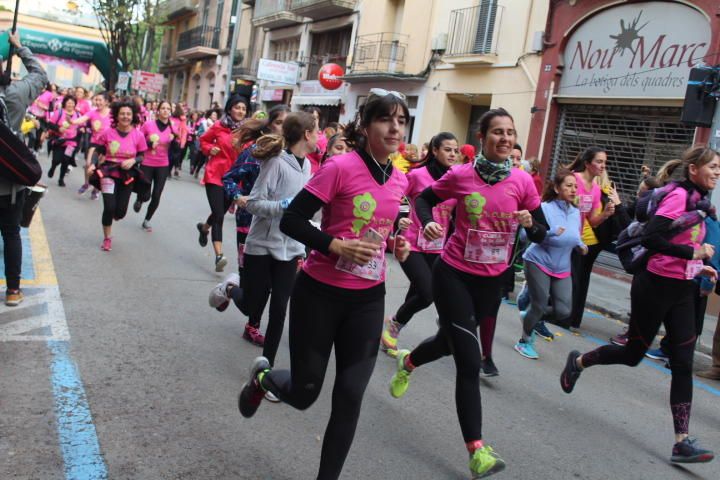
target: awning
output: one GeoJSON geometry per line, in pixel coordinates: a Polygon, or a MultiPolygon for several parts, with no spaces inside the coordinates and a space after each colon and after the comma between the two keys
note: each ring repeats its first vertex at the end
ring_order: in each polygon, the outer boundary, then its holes
{"type": "Polygon", "coordinates": [[[329,106],[336,106],[340,104],[342,100],[342,98],[338,96],[293,96],[291,103],[294,105],[306,105],[329,106]]]}
{"type": "MultiPolygon", "coordinates": [[[[18,27],[22,45],[29,47],[34,54],[40,54],[83,63],[91,63],[95,65],[106,80],[110,74],[110,56],[105,43],[97,41],[60,35],[48,32],[29,29],[18,27]]],[[[7,59],[9,46],[7,32],[3,32],[0,36],[0,55],[7,59]]]]}

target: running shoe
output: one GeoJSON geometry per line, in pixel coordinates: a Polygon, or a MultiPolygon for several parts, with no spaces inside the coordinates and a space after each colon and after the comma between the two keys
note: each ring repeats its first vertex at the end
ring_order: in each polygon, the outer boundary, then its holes
{"type": "Polygon", "coordinates": [[[397,356],[397,370],[390,382],[390,393],[395,398],[401,398],[406,392],[409,386],[409,379],[411,372],[405,369],[405,358],[410,354],[410,350],[399,350],[397,356]]]}
{"type": "Polygon", "coordinates": [[[545,340],[550,342],[554,340],[554,335],[547,327],[544,321],[540,320],[535,326],[533,332],[545,340]]]}
{"type": "Polygon", "coordinates": [[[64,179],[59,179],[58,182],[58,186],[61,187],[66,187],[66,185],[64,181],[64,179]]]}
{"type": "Polygon", "coordinates": [[[713,380],[720,380],[720,367],[714,366],[709,369],[698,372],[696,373],[700,377],[705,378],[713,380]]]}
{"type": "Polygon", "coordinates": [[[148,220],[144,220],[142,224],[142,229],[149,233],[151,233],[153,230],[148,220]]]}
{"type": "Polygon", "coordinates": [[[240,276],[236,273],[232,273],[222,282],[216,285],[211,291],[209,297],[209,306],[221,312],[227,309],[230,300],[227,293],[228,286],[231,285],[236,288],[239,288],[240,282],[240,276]]]}
{"type": "Polygon", "coordinates": [[[573,391],[575,384],[579,377],[582,371],[577,365],[577,358],[581,355],[579,351],[573,350],[568,355],[565,368],[561,374],[560,381],[561,387],[565,393],[570,393],[573,391]]]}
{"type": "Polygon", "coordinates": [[[697,439],[689,437],[687,437],[681,442],[675,443],[672,451],[671,462],[676,463],[706,463],[712,461],[714,458],[714,452],[702,448],[697,444],[697,439]]]}
{"type": "Polygon", "coordinates": [[[269,391],[267,391],[264,396],[265,400],[266,400],[272,403],[280,403],[281,401],[280,399],[271,392],[269,391]]]}
{"type": "Polygon", "coordinates": [[[106,251],[111,251],[112,249],[112,241],[111,237],[107,237],[106,239],[105,237],[101,245],[101,250],[106,251]]]}
{"type": "Polygon", "coordinates": [[[24,299],[24,295],[20,289],[7,289],[6,294],[5,305],[11,307],[18,306],[24,299]]]}
{"type": "Polygon", "coordinates": [[[92,189],[94,190],[91,193],[91,200],[97,200],[99,197],[100,191],[96,189],[92,189]]]}
{"type": "Polygon", "coordinates": [[[492,377],[499,376],[499,371],[495,365],[493,360],[491,357],[487,357],[481,360],[481,375],[485,377],[492,377]]]}
{"type": "Polygon", "coordinates": [[[83,195],[89,188],[89,184],[84,184],[77,190],[78,195],[83,195]]]}
{"type": "Polygon", "coordinates": [[[487,477],[500,472],[505,469],[506,465],[504,461],[498,456],[490,446],[485,445],[481,448],[475,450],[473,454],[470,455],[469,468],[473,479],[478,479],[487,477]]]}
{"type": "Polygon", "coordinates": [[[259,329],[249,324],[245,324],[245,330],[243,334],[243,338],[247,341],[252,344],[260,347],[264,346],[265,337],[262,334],[259,329]]]}
{"type": "Polygon", "coordinates": [[[199,222],[196,226],[196,227],[199,233],[199,236],[198,241],[201,247],[205,247],[207,245],[208,241],[208,232],[204,231],[203,228],[204,224],[199,222]]]}
{"type": "Polygon", "coordinates": [[[50,178],[53,178],[56,166],[52,166],[48,171],[47,175],[49,179],[50,178]]]}
{"type": "Polygon", "coordinates": [[[623,346],[627,345],[628,341],[628,332],[626,329],[623,333],[619,334],[616,335],[610,338],[610,342],[615,345],[622,346],[623,346]]]}
{"type": "Polygon", "coordinates": [[[522,339],[515,344],[514,349],[523,356],[527,358],[536,360],[540,357],[534,348],[534,343],[535,339],[533,334],[527,341],[523,341],[522,339]]]}
{"type": "Polygon", "coordinates": [[[140,200],[136,200],[133,204],[133,208],[134,212],[139,213],[141,209],[142,205],[142,203],[140,200]]]}
{"type": "Polygon", "coordinates": [[[394,351],[396,357],[397,352],[397,341],[400,330],[405,326],[395,321],[393,317],[386,317],[384,327],[381,338],[381,344],[380,346],[381,350],[391,355],[390,351],[394,351]]]}
{"type": "Polygon", "coordinates": [[[215,262],[215,271],[218,272],[223,272],[225,267],[226,266],[228,262],[226,257],[222,254],[218,255],[216,255],[215,262]]]}
{"type": "Polygon", "coordinates": [[[249,372],[249,379],[243,386],[238,399],[238,405],[240,412],[245,418],[249,418],[253,416],[257,410],[266,393],[262,387],[258,378],[259,374],[270,369],[269,361],[264,357],[260,356],[255,359],[251,365],[249,372]]]}
{"type": "Polygon", "coordinates": [[[666,363],[669,359],[669,355],[664,352],[663,352],[661,348],[656,348],[658,349],[649,349],[645,354],[646,357],[656,360],[666,361],[666,363]]]}

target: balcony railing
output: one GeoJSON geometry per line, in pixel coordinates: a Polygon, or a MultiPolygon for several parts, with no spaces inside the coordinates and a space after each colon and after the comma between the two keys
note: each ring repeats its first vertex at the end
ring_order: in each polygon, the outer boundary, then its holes
{"type": "Polygon", "coordinates": [[[378,34],[362,35],[357,37],[353,59],[352,70],[352,74],[376,73],[403,73],[405,66],[405,59],[407,48],[408,36],[400,34],[387,32],[378,34]]]}
{"type": "Polygon", "coordinates": [[[478,6],[451,11],[448,44],[445,53],[446,57],[458,56],[497,55],[498,39],[501,28],[504,7],[498,5],[496,0],[484,0],[478,6]]]}
{"type": "Polygon", "coordinates": [[[302,57],[300,61],[307,65],[307,80],[317,80],[319,71],[322,66],[328,63],[334,63],[340,66],[345,70],[347,63],[347,55],[339,53],[329,53],[321,55],[313,55],[309,57],[302,57]]]}
{"type": "Polygon", "coordinates": [[[157,14],[161,21],[169,21],[186,14],[196,13],[197,9],[197,0],[163,0],[158,6],[157,14]]]}
{"type": "Polygon", "coordinates": [[[332,17],[351,14],[354,10],[358,0],[292,0],[290,8],[292,12],[300,16],[308,17],[314,20],[319,20],[332,17]]]}
{"type": "Polygon", "coordinates": [[[219,48],[220,28],[212,28],[205,26],[201,26],[182,32],[179,36],[178,46],[177,49],[178,53],[187,50],[199,47],[216,50],[219,48]]]}
{"type": "Polygon", "coordinates": [[[255,52],[255,55],[249,54],[247,49],[236,50],[235,64],[232,68],[232,76],[234,77],[239,76],[256,77],[257,73],[260,56],[260,52],[255,52]]]}
{"type": "Polygon", "coordinates": [[[253,25],[268,28],[278,28],[295,24],[302,22],[302,17],[296,15],[290,11],[291,4],[291,0],[263,0],[256,3],[253,12],[253,25]]]}

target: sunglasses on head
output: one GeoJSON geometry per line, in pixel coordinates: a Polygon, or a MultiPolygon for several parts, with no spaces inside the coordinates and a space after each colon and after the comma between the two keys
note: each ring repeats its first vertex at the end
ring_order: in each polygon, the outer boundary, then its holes
{"type": "Polygon", "coordinates": [[[369,95],[371,96],[384,97],[388,95],[391,95],[403,101],[406,101],[406,96],[402,93],[395,91],[390,91],[380,88],[373,88],[369,90],[369,95]]]}

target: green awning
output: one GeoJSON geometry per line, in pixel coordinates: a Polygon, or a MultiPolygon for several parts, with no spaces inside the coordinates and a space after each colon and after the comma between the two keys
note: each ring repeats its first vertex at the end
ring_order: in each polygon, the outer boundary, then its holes
{"type": "MultiPolygon", "coordinates": [[[[34,53],[47,55],[65,59],[94,64],[106,80],[110,75],[110,55],[105,43],[97,41],[65,36],[52,33],[28,29],[20,27],[18,30],[20,34],[21,43],[31,49],[34,53]]],[[[6,58],[9,50],[8,33],[4,31],[0,36],[0,55],[6,58]]]]}

